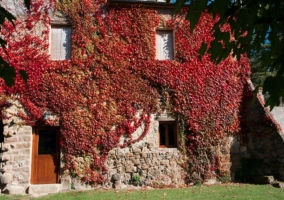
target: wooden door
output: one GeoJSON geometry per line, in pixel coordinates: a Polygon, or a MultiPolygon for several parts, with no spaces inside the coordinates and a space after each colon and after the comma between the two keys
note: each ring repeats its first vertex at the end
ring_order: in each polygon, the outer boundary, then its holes
{"type": "Polygon", "coordinates": [[[59,127],[36,127],[33,134],[32,157],[32,163],[31,184],[50,184],[59,182],[60,157],[59,144],[59,127]]]}

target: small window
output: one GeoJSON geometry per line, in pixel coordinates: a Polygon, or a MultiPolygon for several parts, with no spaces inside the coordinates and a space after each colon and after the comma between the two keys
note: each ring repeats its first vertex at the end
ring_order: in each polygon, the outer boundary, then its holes
{"type": "Polygon", "coordinates": [[[170,60],[174,59],[174,50],[173,35],[173,31],[171,30],[157,30],[156,33],[156,59],[159,60],[170,60]]]}
{"type": "Polygon", "coordinates": [[[38,148],[38,155],[49,154],[56,154],[57,150],[57,142],[56,142],[58,138],[57,137],[58,130],[54,129],[39,129],[38,132],[39,137],[38,148]]]}
{"type": "Polygon", "coordinates": [[[162,148],[173,148],[177,147],[177,128],[176,121],[159,121],[159,147],[162,148]]]}
{"type": "Polygon", "coordinates": [[[71,27],[65,26],[52,26],[51,29],[51,38],[50,51],[50,55],[52,60],[67,60],[71,59],[71,35],[72,31],[71,27]]]}

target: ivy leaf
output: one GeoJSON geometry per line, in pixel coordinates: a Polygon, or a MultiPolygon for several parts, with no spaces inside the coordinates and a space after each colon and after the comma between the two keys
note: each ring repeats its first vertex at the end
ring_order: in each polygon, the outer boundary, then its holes
{"type": "Polygon", "coordinates": [[[28,73],[27,75],[26,71],[22,70],[20,70],[19,73],[25,82],[27,86],[28,82],[27,84],[28,77],[28,73]]]}

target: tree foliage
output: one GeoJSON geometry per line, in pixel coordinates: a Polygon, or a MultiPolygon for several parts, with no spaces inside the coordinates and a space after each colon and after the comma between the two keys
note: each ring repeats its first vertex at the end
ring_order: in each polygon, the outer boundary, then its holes
{"type": "Polygon", "coordinates": [[[240,59],[241,54],[245,53],[250,56],[257,54],[260,62],[266,72],[271,72],[276,71],[276,76],[268,76],[263,83],[263,94],[268,93],[269,96],[266,102],[266,105],[270,105],[271,110],[275,106],[279,105],[280,101],[279,100],[281,96],[284,100],[284,56],[284,40],[283,36],[284,26],[284,0],[197,0],[176,0],[176,11],[180,10],[185,3],[189,4],[189,9],[186,17],[190,22],[191,31],[193,31],[200,18],[202,12],[206,10],[211,13],[218,20],[212,29],[212,35],[214,39],[209,45],[203,43],[199,51],[201,57],[205,52],[209,52],[211,55],[211,60],[217,63],[226,58],[230,54],[240,59]],[[231,35],[227,32],[222,31],[222,25],[229,24],[231,28],[231,35]],[[266,44],[270,44],[270,48],[264,48],[261,47],[266,44]]]}

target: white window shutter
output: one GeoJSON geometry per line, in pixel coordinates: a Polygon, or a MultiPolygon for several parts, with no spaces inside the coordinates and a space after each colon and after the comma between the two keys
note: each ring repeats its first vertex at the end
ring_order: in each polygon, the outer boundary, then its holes
{"type": "Polygon", "coordinates": [[[157,30],[156,33],[156,59],[161,60],[172,60],[174,57],[173,38],[173,31],[161,30],[157,30]]]}
{"type": "Polygon", "coordinates": [[[69,60],[71,57],[71,35],[72,31],[71,27],[51,27],[51,40],[50,55],[52,60],[69,60]]]}

